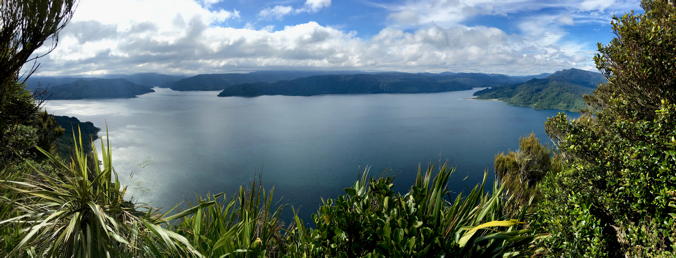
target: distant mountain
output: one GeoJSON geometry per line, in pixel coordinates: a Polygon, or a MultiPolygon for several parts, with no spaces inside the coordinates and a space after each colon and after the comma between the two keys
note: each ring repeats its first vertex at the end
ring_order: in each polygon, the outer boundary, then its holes
{"type": "Polygon", "coordinates": [[[319,75],[336,74],[343,74],[354,73],[356,72],[332,71],[255,71],[257,72],[245,73],[208,74],[202,74],[180,80],[168,85],[168,88],[178,91],[205,91],[222,90],[233,85],[249,83],[268,82],[274,82],[284,80],[290,80],[299,78],[319,75]]]}
{"type": "Polygon", "coordinates": [[[44,97],[49,100],[64,99],[93,99],[116,98],[132,98],[145,93],[155,92],[147,86],[144,86],[133,83],[123,79],[82,79],[82,78],[68,83],[47,88],[44,97]]]}
{"type": "Polygon", "coordinates": [[[498,74],[464,73],[407,73],[393,72],[371,73],[348,71],[259,71],[249,73],[203,74],[186,78],[182,76],[148,73],[125,75],[107,75],[100,78],[76,77],[31,77],[26,84],[28,89],[46,95],[48,99],[130,98],[146,93],[153,92],[152,87],[167,87],[177,91],[200,90],[221,90],[221,96],[297,95],[304,96],[323,94],[403,93],[417,93],[449,91],[470,89],[474,87],[499,87],[523,82],[543,75],[525,76],[510,76],[498,74]]]}
{"type": "Polygon", "coordinates": [[[598,84],[606,82],[606,78],[601,74],[597,72],[592,72],[573,68],[559,71],[547,77],[547,79],[555,81],[567,82],[590,88],[597,88],[598,84]]]}
{"type": "Polygon", "coordinates": [[[47,89],[56,86],[71,83],[78,80],[87,79],[123,79],[136,84],[150,88],[155,87],[167,87],[172,83],[185,78],[186,76],[151,73],[137,73],[139,74],[119,75],[106,75],[99,77],[70,77],[54,76],[56,77],[48,76],[31,76],[26,83],[26,88],[30,90],[43,89],[47,89]]]}
{"type": "Polygon", "coordinates": [[[80,77],[61,77],[39,76],[31,76],[27,81],[25,87],[29,90],[33,91],[37,89],[47,89],[52,87],[69,83],[76,81],[84,78],[80,77]]]}
{"type": "Polygon", "coordinates": [[[531,107],[537,109],[555,109],[573,111],[580,111],[585,105],[582,95],[591,93],[597,85],[607,80],[599,73],[575,69],[568,69],[554,73],[543,79],[533,79],[526,82],[504,87],[494,87],[476,92],[474,95],[480,99],[497,99],[514,105],[531,107]]]}
{"type": "Polygon", "coordinates": [[[460,73],[443,73],[439,74],[423,73],[418,74],[406,73],[365,73],[363,74],[321,75],[268,83],[264,82],[237,84],[226,88],[218,95],[222,97],[237,96],[251,97],[265,95],[279,95],[306,96],[326,94],[362,94],[385,93],[427,93],[466,90],[476,87],[499,86],[519,82],[519,79],[503,75],[460,73]]]}
{"type": "Polygon", "coordinates": [[[140,85],[150,87],[169,87],[173,83],[179,80],[186,78],[186,76],[176,75],[171,75],[152,73],[137,73],[139,74],[121,75],[108,75],[103,78],[118,79],[124,79],[130,82],[140,85]]]}

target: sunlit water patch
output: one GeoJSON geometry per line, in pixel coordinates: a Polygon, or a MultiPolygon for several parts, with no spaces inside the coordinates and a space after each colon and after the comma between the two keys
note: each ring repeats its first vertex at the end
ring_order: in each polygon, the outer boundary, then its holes
{"type": "Polygon", "coordinates": [[[114,165],[135,200],[164,208],[172,207],[177,202],[194,200],[195,196],[219,192],[234,193],[238,186],[261,176],[265,185],[276,188],[276,195],[297,208],[306,216],[318,206],[321,198],[334,197],[353,182],[365,167],[370,167],[373,175],[395,176],[398,190],[405,191],[413,180],[418,166],[443,162],[458,168],[449,185],[453,191],[464,191],[481,181],[485,170],[490,170],[495,153],[517,149],[518,138],[534,132],[542,139],[546,139],[543,128],[546,119],[558,111],[541,111],[511,106],[500,102],[469,99],[473,91],[424,94],[333,95],[307,97],[267,96],[252,98],[216,98],[217,92],[179,92],[157,88],[157,92],[130,99],[49,101],[46,106],[49,112],[60,115],[76,116],[81,120],[94,122],[98,127],[108,128],[113,148],[114,165]]]}

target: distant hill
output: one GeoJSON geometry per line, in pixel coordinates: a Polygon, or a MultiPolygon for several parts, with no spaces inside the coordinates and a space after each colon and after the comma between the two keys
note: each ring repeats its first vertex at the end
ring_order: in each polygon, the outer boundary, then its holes
{"type": "Polygon", "coordinates": [[[537,109],[555,109],[579,112],[585,105],[582,95],[591,93],[597,85],[607,80],[599,73],[575,69],[568,69],[554,73],[543,79],[533,79],[526,82],[504,87],[495,87],[479,91],[474,94],[478,99],[497,99],[514,105],[531,107],[537,109]]]}
{"type": "Polygon", "coordinates": [[[218,95],[222,97],[236,96],[251,97],[265,95],[275,95],[306,96],[328,94],[363,94],[386,93],[430,93],[463,90],[468,90],[475,87],[500,86],[523,81],[520,79],[504,75],[461,73],[443,73],[439,74],[423,73],[416,74],[410,73],[364,73],[361,74],[323,75],[306,77],[269,83],[265,82],[238,84],[226,88],[218,95]]]}
{"type": "Polygon", "coordinates": [[[62,77],[40,76],[31,76],[26,83],[25,88],[32,91],[39,89],[47,89],[52,87],[69,83],[76,81],[84,78],[78,77],[62,77]]]}
{"type": "Polygon", "coordinates": [[[142,94],[153,92],[149,87],[136,84],[123,79],[78,79],[69,83],[68,83],[47,88],[44,97],[49,100],[66,99],[93,99],[116,98],[132,98],[142,94]]]}
{"type": "Polygon", "coordinates": [[[524,76],[510,76],[498,74],[466,73],[410,73],[390,72],[372,73],[349,71],[258,71],[249,73],[203,74],[190,77],[150,73],[143,73],[127,75],[106,75],[100,78],[80,77],[47,77],[33,76],[27,82],[27,88],[50,99],[86,99],[109,98],[130,98],[153,91],[151,87],[165,87],[180,91],[205,90],[222,90],[221,96],[297,95],[304,96],[323,94],[403,93],[419,93],[464,90],[476,87],[499,87],[524,82],[530,79],[542,77],[544,75],[524,76]]]}
{"type": "MultiPolygon", "coordinates": [[[[100,128],[96,127],[93,123],[89,122],[82,122],[78,119],[74,117],[60,116],[52,116],[59,126],[65,129],[64,134],[57,139],[56,143],[58,152],[64,157],[70,156],[74,145],[73,138],[73,132],[77,133],[79,129],[82,134],[82,139],[86,141],[93,141],[97,139],[100,128]]],[[[91,148],[91,144],[84,144],[85,151],[89,151],[91,148]]]]}
{"type": "Polygon", "coordinates": [[[85,79],[123,79],[136,84],[150,88],[155,87],[167,87],[172,83],[185,78],[185,76],[160,74],[154,73],[137,73],[139,74],[119,75],[107,75],[100,77],[83,77],[43,76],[31,76],[26,83],[26,88],[30,90],[43,89],[47,89],[52,87],[74,82],[75,81],[85,79]]]}
{"type": "Polygon", "coordinates": [[[179,80],[186,78],[186,76],[176,75],[171,75],[152,73],[137,73],[139,74],[121,75],[109,75],[102,78],[117,79],[124,79],[130,82],[140,85],[150,87],[169,87],[173,83],[179,80]]]}
{"type": "Polygon", "coordinates": [[[245,73],[206,74],[202,74],[187,78],[182,79],[168,85],[168,88],[178,91],[208,91],[221,90],[234,85],[249,83],[268,82],[274,82],[284,80],[290,80],[299,78],[319,75],[336,74],[343,74],[354,73],[356,72],[333,71],[255,71],[257,72],[245,73]]]}

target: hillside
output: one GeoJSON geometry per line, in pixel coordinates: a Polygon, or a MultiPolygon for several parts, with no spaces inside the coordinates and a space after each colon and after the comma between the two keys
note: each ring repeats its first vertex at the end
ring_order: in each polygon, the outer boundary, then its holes
{"type": "Polygon", "coordinates": [[[68,99],[93,99],[116,98],[132,98],[142,94],[153,92],[149,87],[136,84],[123,79],[78,79],[72,82],[56,86],[53,86],[46,89],[45,98],[49,100],[68,99]]]}
{"type": "MultiPolygon", "coordinates": [[[[52,116],[59,126],[65,129],[63,135],[58,138],[56,142],[58,153],[65,157],[70,155],[75,144],[73,140],[74,133],[77,134],[78,130],[83,135],[82,139],[86,141],[93,141],[99,138],[97,134],[101,129],[97,127],[91,122],[82,122],[78,119],[74,117],[62,116],[52,116]]],[[[89,144],[85,144],[84,147],[86,152],[90,151],[91,146],[89,144]]]]}
{"type": "Polygon", "coordinates": [[[110,79],[123,79],[136,84],[149,87],[168,87],[173,83],[177,81],[185,78],[185,76],[175,75],[170,75],[154,73],[137,73],[139,74],[119,75],[111,75],[104,77],[110,79]]]}
{"type": "Polygon", "coordinates": [[[451,73],[433,74],[425,73],[417,74],[401,73],[367,73],[363,74],[322,75],[282,81],[271,83],[250,83],[234,85],[223,90],[218,96],[224,97],[235,96],[251,97],[265,95],[307,96],[327,94],[366,94],[389,93],[428,93],[467,90],[477,87],[495,86],[497,87],[518,82],[519,79],[503,75],[477,74],[465,73],[461,74],[451,73]]]}
{"type": "Polygon", "coordinates": [[[85,79],[78,77],[63,77],[41,76],[32,76],[26,81],[25,85],[26,89],[33,91],[38,90],[42,90],[50,88],[56,86],[71,83],[80,79],[85,79]]]}
{"type": "Polygon", "coordinates": [[[245,73],[206,74],[202,74],[187,78],[182,79],[167,85],[167,87],[177,91],[205,91],[222,90],[233,85],[249,83],[268,82],[274,82],[284,80],[290,80],[299,78],[319,75],[336,74],[344,74],[350,72],[332,71],[333,72],[325,71],[255,71],[257,72],[245,73]]]}
{"type": "Polygon", "coordinates": [[[572,111],[576,112],[581,110],[585,105],[582,96],[591,93],[598,84],[605,82],[605,78],[599,73],[592,72],[575,69],[570,69],[557,72],[543,79],[533,79],[523,83],[498,88],[494,87],[476,92],[474,95],[479,99],[497,99],[514,105],[531,107],[537,109],[555,109],[572,111]]]}
{"type": "Polygon", "coordinates": [[[94,79],[123,79],[136,84],[150,88],[155,87],[167,87],[171,84],[177,81],[185,78],[185,76],[160,74],[156,73],[139,73],[137,74],[121,74],[107,75],[100,77],[88,77],[66,76],[31,76],[26,82],[26,88],[30,90],[47,89],[52,87],[70,83],[83,79],[87,80],[94,79]]]}

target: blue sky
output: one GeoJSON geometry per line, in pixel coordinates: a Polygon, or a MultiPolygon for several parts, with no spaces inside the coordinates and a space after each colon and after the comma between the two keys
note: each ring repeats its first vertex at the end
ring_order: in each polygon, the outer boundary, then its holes
{"type": "Polygon", "coordinates": [[[433,72],[477,72],[521,75],[549,72],[572,67],[594,70],[593,57],[597,42],[607,43],[613,36],[609,23],[612,16],[640,9],[639,0],[381,0],[118,0],[81,0],[73,20],[60,35],[59,45],[48,57],[42,58],[41,75],[71,75],[152,72],[188,74],[280,69],[433,72]]]}

